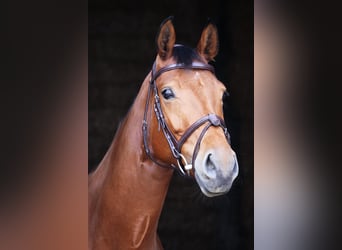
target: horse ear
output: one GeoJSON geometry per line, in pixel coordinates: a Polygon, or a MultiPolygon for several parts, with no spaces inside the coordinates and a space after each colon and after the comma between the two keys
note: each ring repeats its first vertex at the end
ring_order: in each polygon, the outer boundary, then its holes
{"type": "Polygon", "coordinates": [[[162,60],[165,60],[169,59],[172,55],[173,46],[174,46],[176,38],[175,30],[173,25],[172,22],[173,17],[168,17],[168,18],[164,20],[160,26],[156,41],[157,44],[158,54],[162,60]]]}
{"type": "Polygon", "coordinates": [[[197,50],[199,54],[203,56],[208,62],[214,60],[214,58],[218,53],[219,46],[218,33],[216,26],[216,25],[209,21],[205,28],[203,29],[200,40],[197,46],[197,50]]]}

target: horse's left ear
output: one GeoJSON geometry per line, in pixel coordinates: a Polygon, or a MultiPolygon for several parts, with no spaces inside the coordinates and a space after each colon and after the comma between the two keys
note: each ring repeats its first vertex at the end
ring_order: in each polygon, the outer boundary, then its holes
{"type": "Polygon", "coordinates": [[[216,25],[209,21],[209,22],[202,32],[200,40],[197,46],[197,50],[199,54],[203,56],[208,62],[214,60],[214,58],[218,53],[219,46],[218,33],[216,25]]]}

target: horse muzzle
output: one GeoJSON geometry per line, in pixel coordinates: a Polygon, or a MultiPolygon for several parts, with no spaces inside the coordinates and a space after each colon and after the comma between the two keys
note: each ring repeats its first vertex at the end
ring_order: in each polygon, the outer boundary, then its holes
{"type": "Polygon", "coordinates": [[[204,157],[200,157],[196,159],[195,172],[194,176],[203,194],[209,197],[212,197],[222,195],[228,192],[237,176],[239,171],[238,163],[235,152],[232,149],[229,156],[225,155],[227,157],[222,157],[224,152],[220,152],[210,151],[205,153],[204,157]]]}

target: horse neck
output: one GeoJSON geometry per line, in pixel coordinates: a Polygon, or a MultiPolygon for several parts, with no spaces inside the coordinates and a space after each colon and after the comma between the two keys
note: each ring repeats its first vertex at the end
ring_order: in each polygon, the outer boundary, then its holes
{"type": "MultiPolygon", "coordinates": [[[[110,157],[108,162],[110,166],[111,172],[110,176],[112,181],[123,182],[130,186],[130,190],[139,193],[144,194],[144,196],[154,196],[164,198],[173,172],[169,169],[162,168],[154,163],[146,156],[143,144],[142,126],[149,82],[150,75],[148,75],[144,81],[138,94],[127,116],[121,125],[113,142],[109,150],[110,157]]],[[[117,189],[123,189],[120,185],[117,189]]],[[[120,190],[123,192],[127,192],[127,190],[120,190]]],[[[148,106],[152,109],[152,104],[148,106]]]]}
{"type": "MultiPolygon", "coordinates": [[[[148,228],[155,232],[160,214],[162,208],[173,171],[159,167],[149,160],[144,152],[142,134],[142,125],[144,109],[149,85],[149,76],[147,76],[131,109],[124,121],[122,123],[115,137],[109,150],[97,170],[90,179],[102,179],[100,186],[98,193],[98,202],[102,205],[97,205],[98,209],[102,209],[100,215],[107,216],[102,220],[106,220],[106,225],[109,225],[108,220],[112,220],[112,227],[116,228],[120,227],[121,232],[126,228],[129,230],[135,229],[141,220],[144,228],[148,223],[148,228]]],[[[151,231],[147,229],[145,232],[151,231]]]]}

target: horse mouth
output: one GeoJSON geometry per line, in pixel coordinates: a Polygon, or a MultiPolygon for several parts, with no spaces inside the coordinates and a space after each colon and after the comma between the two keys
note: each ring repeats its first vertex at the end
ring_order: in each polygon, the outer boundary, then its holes
{"type": "Polygon", "coordinates": [[[229,191],[229,187],[227,190],[220,192],[213,192],[209,190],[198,175],[196,171],[195,173],[195,178],[203,194],[208,197],[214,197],[226,194],[229,191]]]}

